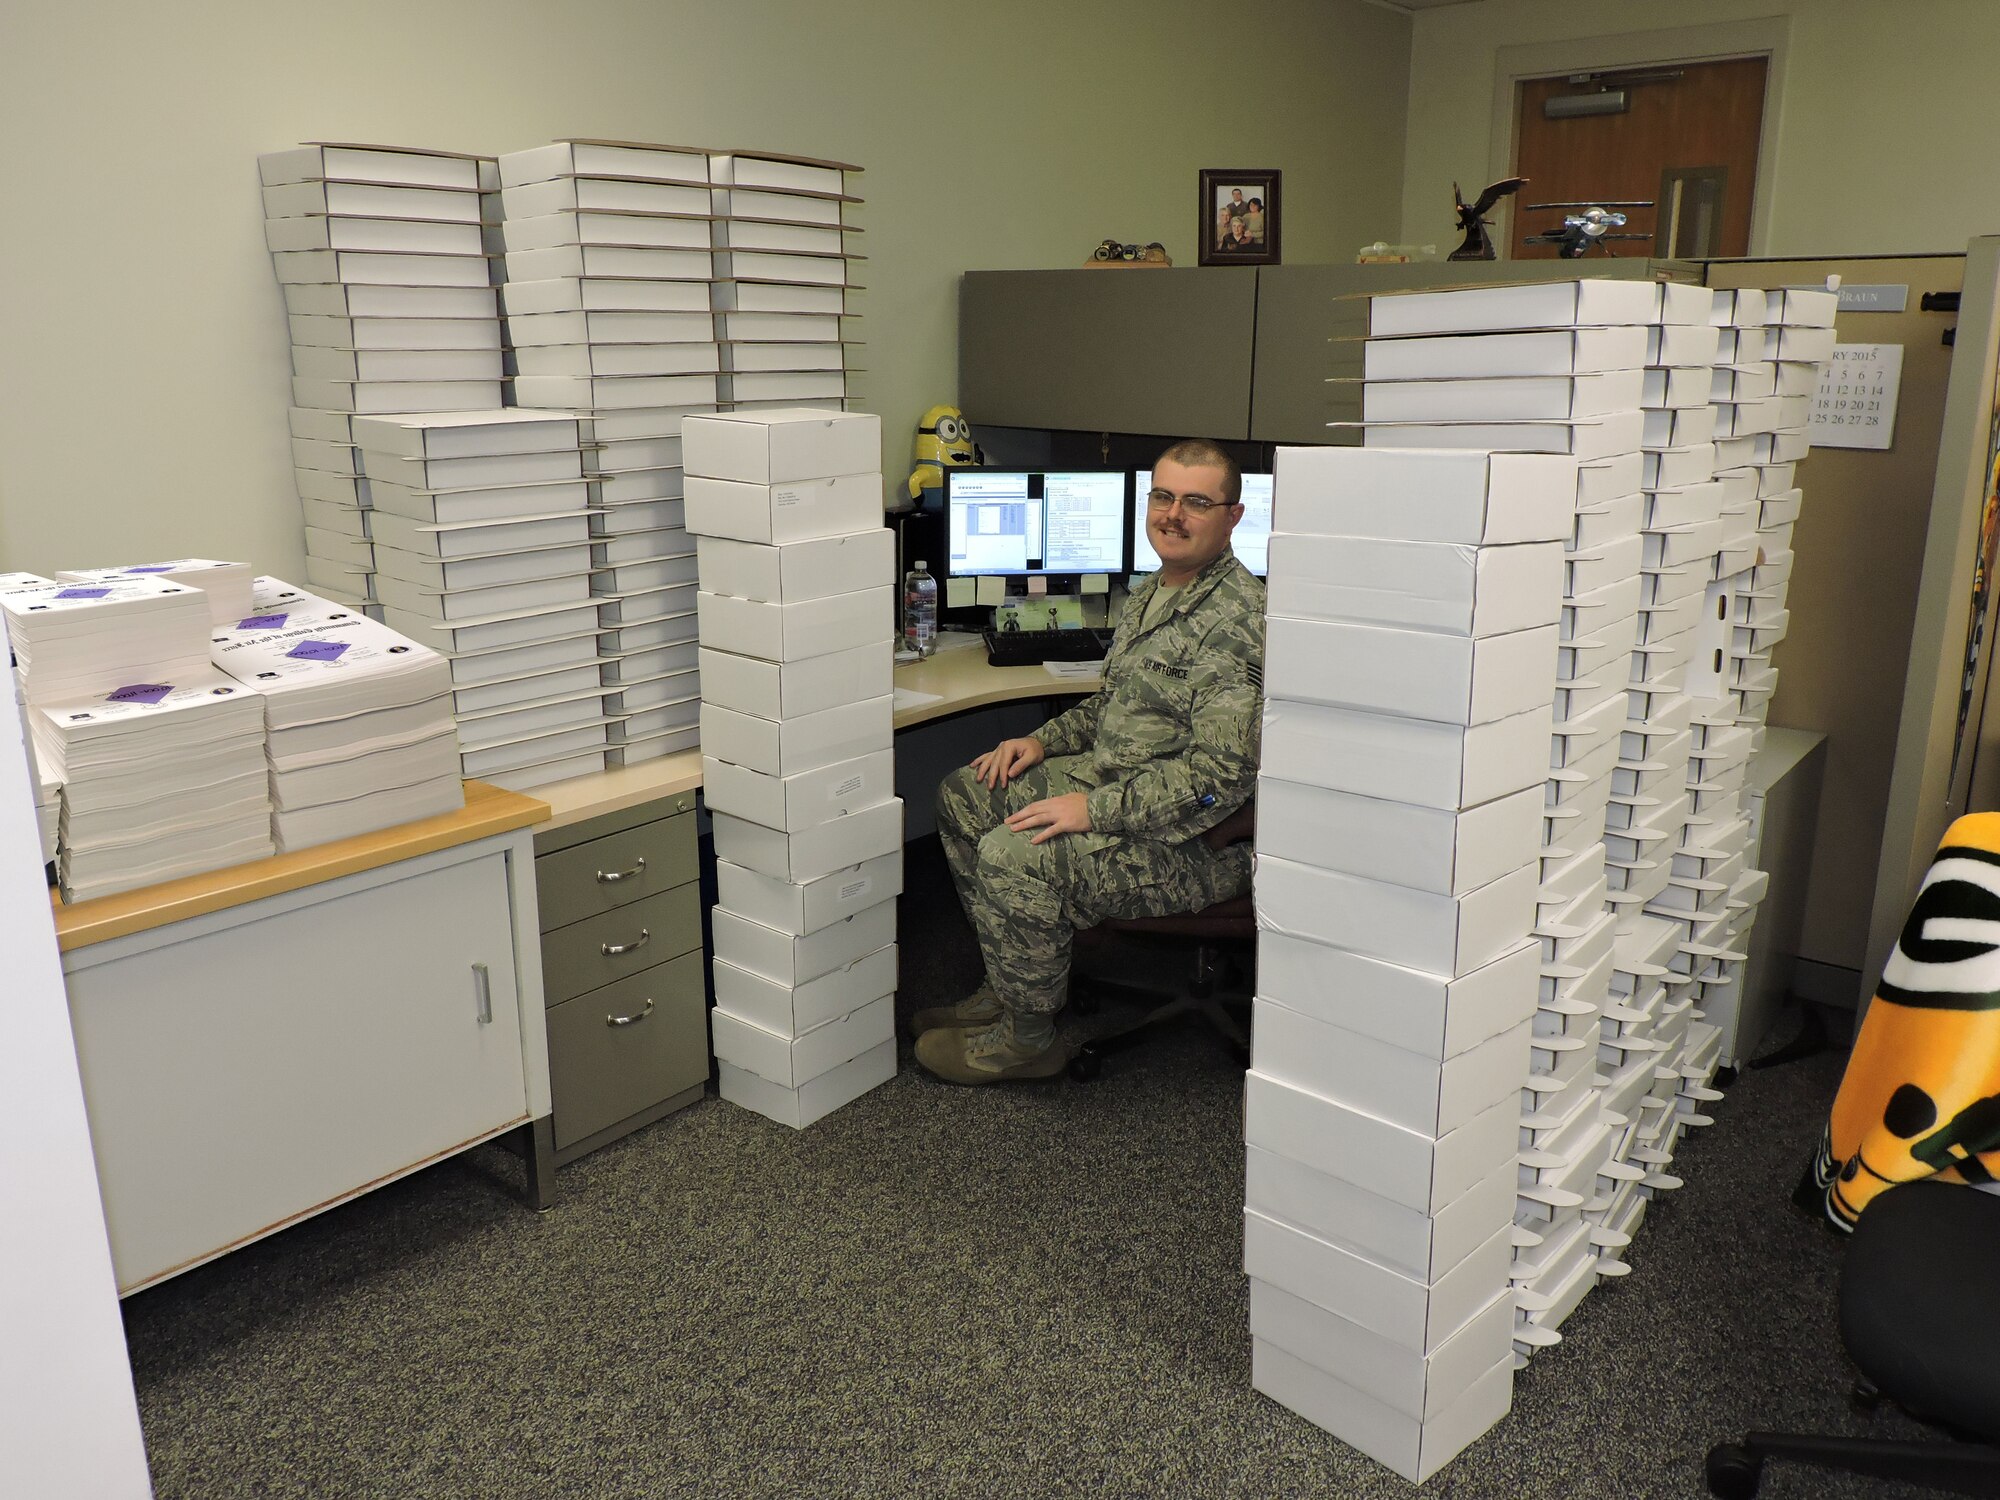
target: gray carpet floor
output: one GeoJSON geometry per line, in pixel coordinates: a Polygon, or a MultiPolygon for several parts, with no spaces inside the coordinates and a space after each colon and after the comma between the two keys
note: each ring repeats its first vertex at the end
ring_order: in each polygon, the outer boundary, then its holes
{"type": "MultiPolygon", "coordinates": [[[[1191,1028],[1114,1059],[1097,1082],[972,1091],[935,1084],[908,1063],[892,1082],[801,1134],[711,1098],[563,1171],[561,1204],[537,1217],[509,1196],[519,1165],[501,1149],[482,1147],[128,1300],[127,1328],[158,1495],[177,1497],[764,1497],[1019,1496],[1184,1497],[1403,1496],[1413,1487],[1250,1389],[1246,1283],[1240,1272],[1240,1076],[1213,1040],[1191,1028]]],[[[1832,1311],[1840,1244],[1786,1205],[1836,1087],[1843,1057],[1830,1054],[1742,1078],[1675,1164],[1689,1185],[1657,1206],[1630,1254],[1635,1273],[1592,1294],[1551,1349],[1517,1378],[1513,1414],[1421,1490],[1448,1497],[1698,1497],[1706,1447],[1750,1427],[1914,1435],[1902,1418],[1852,1415],[1832,1311]]],[[[968,990],[978,961],[932,845],[914,847],[904,911],[904,1012],[968,990]]],[[[1918,1492],[1774,1465],[1764,1485],[1773,1500],[1918,1492]]]]}

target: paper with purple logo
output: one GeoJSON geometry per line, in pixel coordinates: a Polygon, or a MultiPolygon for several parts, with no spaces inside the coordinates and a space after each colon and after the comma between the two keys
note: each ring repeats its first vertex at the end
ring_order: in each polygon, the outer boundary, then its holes
{"type": "Polygon", "coordinates": [[[250,616],[240,620],[235,628],[240,631],[261,631],[278,630],[284,628],[289,616],[283,612],[250,616]]]}
{"type": "Polygon", "coordinates": [[[112,591],[107,588],[71,588],[59,591],[53,597],[57,599],[100,599],[108,597],[112,591]]]}
{"type": "Polygon", "coordinates": [[[302,642],[286,653],[289,657],[317,661],[334,661],[349,650],[348,643],[316,640],[308,640],[302,642]]]}
{"type": "Polygon", "coordinates": [[[106,696],[106,701],[113,703],[137,703],[150,706],[156,705],[174,691],[173,686],[165,684],[135,684],[121,687],[106,696]]]}

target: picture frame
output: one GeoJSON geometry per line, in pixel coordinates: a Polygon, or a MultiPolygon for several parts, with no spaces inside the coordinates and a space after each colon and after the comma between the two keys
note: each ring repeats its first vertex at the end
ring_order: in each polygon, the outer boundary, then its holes
{"type": "Polygon", "coordinates": [[[1197,242],[1199,266],[1281,264],[1281,171],[1274,169],[1202,169],[1199,174],[1197,242]]]}

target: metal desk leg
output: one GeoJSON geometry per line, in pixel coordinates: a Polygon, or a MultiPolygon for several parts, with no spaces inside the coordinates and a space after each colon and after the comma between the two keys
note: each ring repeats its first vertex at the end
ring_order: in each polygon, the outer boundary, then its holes
{"type": "Polygon", "coordinates": [[[557,1201],[556,1174],[552,1116],[543,1116],[521,1127],[520,1144],[525,1176],[524,1198],[529,1207],[538,1213],[548,1211],[557,1201]]]}

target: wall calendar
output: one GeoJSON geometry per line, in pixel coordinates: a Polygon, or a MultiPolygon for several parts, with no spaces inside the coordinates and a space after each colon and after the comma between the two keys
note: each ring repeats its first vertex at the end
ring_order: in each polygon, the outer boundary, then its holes
{"type": "Polygon", "coordinates": [[[1821,370],[1809,420],[1808,437],[1813,446],[1888,450],[1892,445],[1903,353],[1901,344],[1838,344],[1821,370]]]}

